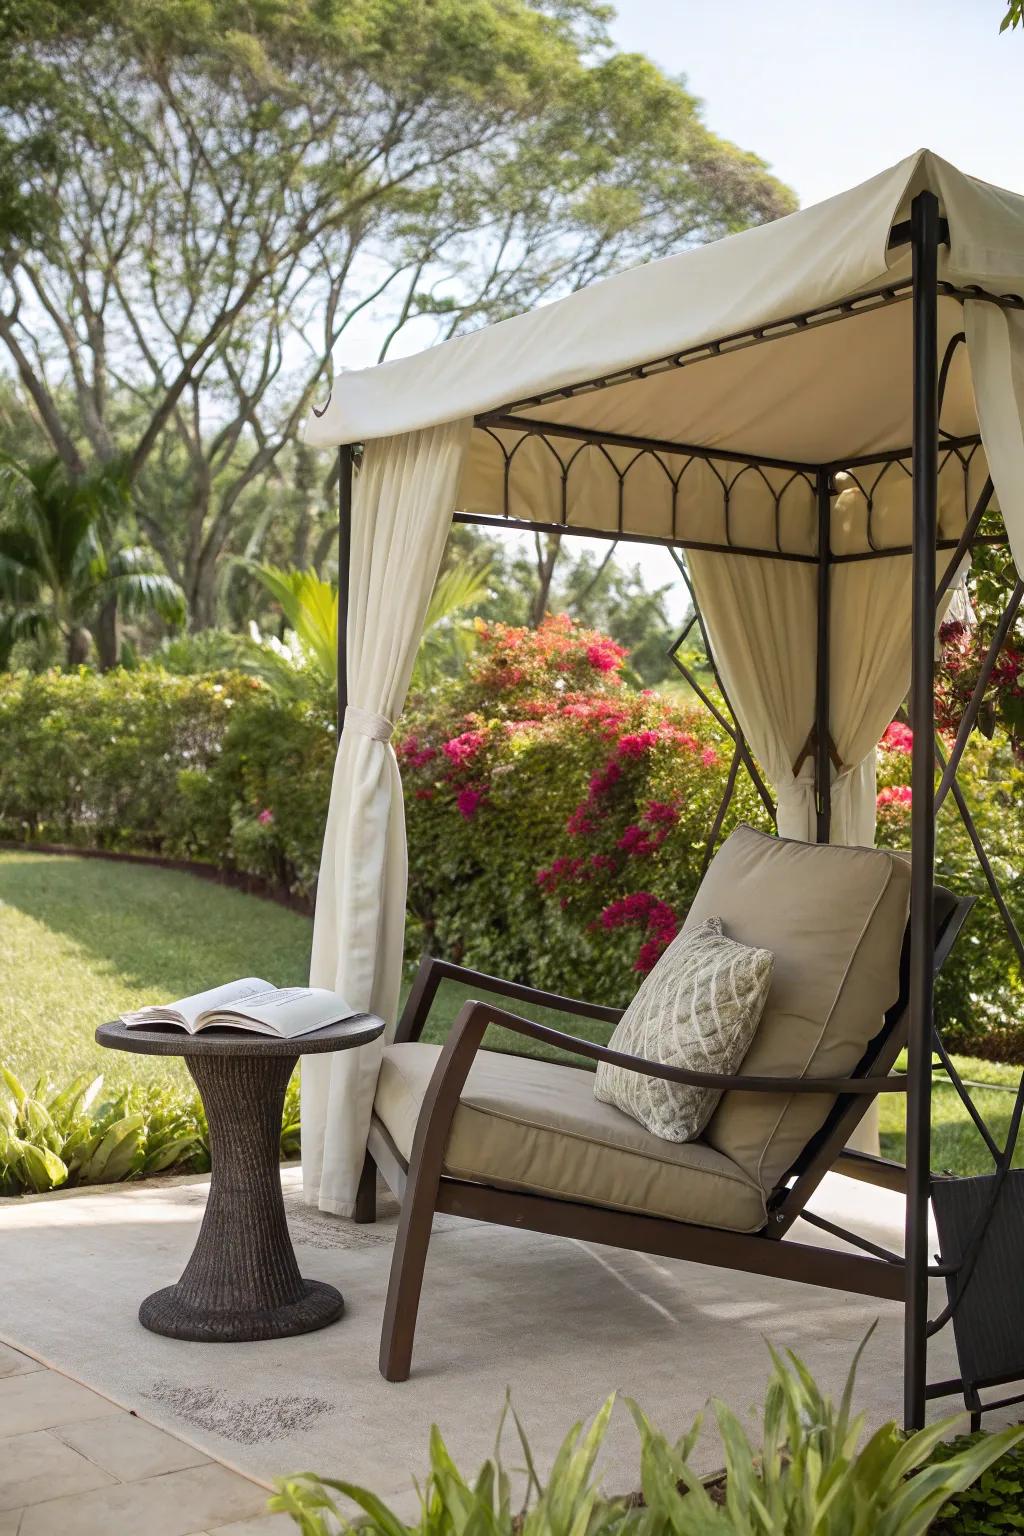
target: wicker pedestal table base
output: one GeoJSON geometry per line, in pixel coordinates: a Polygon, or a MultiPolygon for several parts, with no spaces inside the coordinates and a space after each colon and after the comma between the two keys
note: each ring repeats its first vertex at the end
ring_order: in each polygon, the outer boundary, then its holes
{"type": "Polygon", "coordinates": [[[121,1024],[103,1025],[97,1032],[97,1040],[114,1048],[183,1055],[202,1098],[209,1127],[212,1175],[207,1204],[196,1246],[179,1281],[146,1297],[139,1309],[140,1322],[152,1332],[196,1342],[236,1342],[273,1339],[313,1331],[336,1321],[344,1311],[343,1295],[334,1286],[301,1277],[287,1226],[280,1181],[279,1148],[285,1090],[301,1051],[335,1049],[373,1039],[383,1030],[381,1020],[365,1017],[290,1042],[240,1035],[227,1030],[205,1031],[196,1036],[128,1030],[121,1024]]]}
{"type": "Polygon", "coordinates": [[[146,1298],[139,1309],[140,1322],[153,1332],[190,1340],[233,1342],[268,1339],[311,1331],[335,1321],[345,1308],[341,1293],[332,1286],[301,1278],[287,1226],[279,1175],[280,1135],[285,1089],[298,1058],[278,1057],[268,1060],[239,1056],[189,1058],[187,1065],[202,1097],[210,1131],[212,1174],[207,1205],[196,1246],[180,1280],[146,1298]]]}

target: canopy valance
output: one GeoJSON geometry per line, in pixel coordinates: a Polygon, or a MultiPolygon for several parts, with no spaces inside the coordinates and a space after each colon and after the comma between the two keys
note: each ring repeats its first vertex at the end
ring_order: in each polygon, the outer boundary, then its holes
{"type": "MultiPolygon", "coordinates": [[[[340,447],[342,642],[338,706],[344,716],[317,900],[312,977],[393,1023],[401,965],[406,866],[400,779],[389,738],[403,703],[450,520],[658,542],[683,549],[718,677],[737,720],[737,753],[751,748],[770,780],[783,836],[861,844],[874,840],[874,745],[912,686],[913,780],[907,1268],[907,1422],[921,1422],[925,1393],[935,785],[933,690],[935,624],[974,543],[995,536],[981,521],[998,509],[1019,570],[1024,570],[1024,197],[990,187],[923,150],[851,191],[769,225],[629,271],[532,312],[455,339],[417,356],[338,376],[329,401],[306,425],[310,445],[340,447]]],[[[311,1063],[303,1078],[303,1159],[307,1197],[342,1215],[353,1211],[381,1047],[311,1063]]],[[[1024,590],[1017,589],[1002,636],[1008,633],[1024,590]]]]}

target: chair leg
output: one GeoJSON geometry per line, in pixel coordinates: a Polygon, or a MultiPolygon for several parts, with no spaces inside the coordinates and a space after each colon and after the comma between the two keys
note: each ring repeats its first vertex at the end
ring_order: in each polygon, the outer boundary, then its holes
{"type": "Polygon", "coordinates": [[[367,1150],[357,1190],[353,1211],[353,1221],[358,1224],[372,1224],[376,1222],[377,1208],[376,1183],[377,1177],[377,1168],[371,1154],[367,1150]]]}
{"type": "Polygon", "coordinates": [[[399,1382],[408,1379],[425,1264],[431,1233],[438,1179],[437,1175],[424,1177],[422,1167],[415,1176],[411,1170],[404,1197],[393,1255],[382,1328],[379,1361],[380,1374],[388,1381],[399,1382]]]}

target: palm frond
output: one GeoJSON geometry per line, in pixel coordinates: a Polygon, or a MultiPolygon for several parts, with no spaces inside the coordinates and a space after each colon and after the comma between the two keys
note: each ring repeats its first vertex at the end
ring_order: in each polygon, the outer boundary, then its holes
{"type": "Polygon", "coordinates": [[[297,636],[310,664],[329,683],[337,680],[338,593],[334,584],[319,577],[314,571],[307,569],[288,569],[268,564],[261,564],[252,567],[259,580],[280,607],[287,625],[297,636]]]}

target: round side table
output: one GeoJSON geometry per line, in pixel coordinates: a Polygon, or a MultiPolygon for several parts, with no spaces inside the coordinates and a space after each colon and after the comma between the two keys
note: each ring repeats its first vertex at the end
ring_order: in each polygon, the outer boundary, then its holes
{"type": "Polygon", "coordinates": [[[286,1221],[279,1172],[280,1137],[285,1089],[300,1055],[353,1048],[377,1039],[385,1027],[378,1017],[362,1015],[290,1041],[227,1028],[207,1029],[193,1036],[172,1028],[129,1029],[119,1021],[101,1025],[96,1032],[97,1043],[112,1049],[183,1057],[201,1095],[209,1126],[212,1174],[205,1214],[195,1248],[179,1281],[148,1296],[139,1308],[140,1323],[155,1333],[200,1342],[235,1342],[272,1339],[312,1331],[334,1322],[344,1311],[343,1297],[336,1287],[300,1276],[286,1221]]]}

